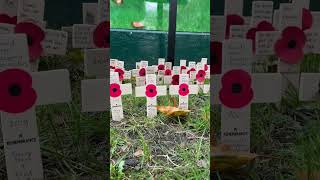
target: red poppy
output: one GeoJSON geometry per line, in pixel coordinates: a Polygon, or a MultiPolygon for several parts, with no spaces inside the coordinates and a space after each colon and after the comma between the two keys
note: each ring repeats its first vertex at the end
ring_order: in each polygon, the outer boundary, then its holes
{"type": "Polygon", "coordinates": [[[196,78],[198,82],[203,82],[205,80],[206,72],[203,70],[199,70],[197,74],[196,73],[196,78]]]}
{"type": "Polygon", "coordinates": [[[188,70],[187,74],[189,74],[190,76],[190,72],[195,71],[197,70],[194,68],[192,68],[188,70]]]}
{"type": "Polygon", "coordinates": [[[219,93],[219,96],[221,103],[227,107],[232,108],[241,108],[249,104],[253,98],[253,91],[251,87],[251,76],[245,71],[239,69],[235,69],[235,70],[228,71],[228,72],[224,74],[221,81],[222,85],[222,87],[219,93]]]}
{"type": "Polygon", "coordinates": [[[99,24],[94,31],[93,38],[94,44],[99,48],[109,48],[110,46],[110,32],[109,34],[110,26],[110,22],[108,21],[104,21],[99,24]]]}
{"type": "Polygon", "coordinates": [[[179,85],[179,75],[175,74],[177,75],[173,75],[172,77],[172,81],[171,84],[174,85],[179,85]]]}
{"type": "Polygon", "coordinates": [[[189,88],[188,84],[183,83],[183,85],[182,83],[179,87],[179,95],[182,96],[187,96],[189,93],[189,88]]]}
{"type": "Polygon", "coordinates": [[[163,70],[165,69],[165,65],[161,64],[159,65],[158,66],[158,71],[163,70]]]}
{"type": "Polygon", "coordinates": [[[257,32],[262,31],[275,31],[275,29],[272,24],[266,21],[261,21],[257,26],[256,28],[252,28],[247,32],[246,37],[247,39],[251,39],[252,40],[252,44],[253,52],[255,52],[256,48],[255,49],[256,34],[257,32]]]}
{"type": "Polygon", "coordinates": [[[122,69],[118,68],[113,71],[116,72],[119,74],[119,79],[121,82],[124,78],[124,71],[122,69]]]}
{"type": "Polygon", "coordinates": [[[111,85],[110,83],[110,96],[114,98],[121,96],[122,93],[120,85],[116,83],[112,83],[111,85]]]}
{"type": "Polygon", "coordinates": [[[0,109],[5,112],[10,113],[20,113],[24,112],[29,109],[35,104],[37,99],[37,95],[35,91],[32,87],[32,78],[30,74],[25,71],[18,69],[9,69],[2,72],[0,72],[0,100],[1,98],[0,105],[0,109]]]}
{"type": "Polygon", "coordinates": [[[145,76],[146,74],[146,69],[145,68],[141,68],[139,71],[139,76],[145,76]]]}
{"type": "Polygon", "coordinates": [[[14,26],[17,22],[17,16],[11,17],[6,14],[0,14],[0,23],[13,24],[14,26]]]}
{"type": "Polygon", "coordinates": [[[286,63],[291,64],[295,64],[302,60],[304,56],[304,52],[303,51],[306,41],[306,37],[304,33],[300,28],[296,27],[288,27],[282,31],[282,36],[275,44],[274,49],[276,53],[276,54],[280,59],[286,63]]]}
{"type": "Polygon", "coordinates": [[[204,64],[204,70],[207,71],[208,69],[208,65],[206,64],[204,64]]]}
{"type": "Polygon", "coordinates": [[[302,29],[303,31],[307,29],[310,29],[312,27],[313,21],[313,17],[311,11],[305,8],[303,8],[302,24],[302,29]]]}
{"type": "Polygon", "coordinates": [[[222,43],[220,42],[214,41],[212,42],[211,43],[211,52],[210,54],[212,63],[213,64],[209,67],[213,69],[209,71],[213,73],[214,74],[221,74],[222,66],[222,43]]]}
{"type": "Polygon", "coordinates": [[[172,74],[171,70],[170,69],[166,69],[164,75],[169,76],[172,74]]]}
{"type": "Polygon", "coordinates": [[[29,49],[29,53],[30,61],[32,62],[38,59],[42,54],[43,50],[42,45],[42,41],[43,41],[45,37],[45,33],[44,32],[41,28],[34,24],[29,22],[20,22],[22,23],[18,23],[15,28],[15,33],[21,33],[26,34],[27,38],[28,45],[29,49]]]}
{"type": "Polygon", "coordinates": [[[230,33],[230,27],[233,25],[244,25],[244,20],[241,16],[234,14],[230,15],[228,15],[227,18],[226,29],[225,34],[225,38],[228,39],[229,39],[230,33]]]}
{"type": "Polygon", "coordinates": [[[157,94],[157,87],[155,85],[151,84],[150,84],[146,86],[146,92],[145,92],[147,97],[152,98],[156,96],[157,94]]]}
{"type": "Polygon", "coordinates": [[[186,66],[181,66],[180,69],[181,70],[187,69],[186,66]]]}
{"type": "Polygon", "coordinates": [[[114,66],[110,66],[110,69],[115,69],[115,67],[114,66]]]}

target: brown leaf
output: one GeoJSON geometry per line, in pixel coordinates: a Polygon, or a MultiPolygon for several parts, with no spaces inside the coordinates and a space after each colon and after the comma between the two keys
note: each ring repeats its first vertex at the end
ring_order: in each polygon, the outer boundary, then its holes
{"type": "Polygon", "coordinates": [[[132,26],[135,28],[143,29],[144,27],[143,23],[134,21],[133,23],[132,21],[132,26]]]}
{"type": "Polygon", "coordinates": [[[121,5],[123,2],[123,0],[114,0],[114,1],[117,5],[121,5]]]}
{"type": "Polygon", "coordinates": [[[220,171],[235,170],[239,169],[253,161],[257,156],[257,155],[253,153],[237,152],[230,150],[230,147],[226,145],[221,145],[213,148],[213,153],[211,157],[211,159],[214,165],[213,166],[213,170],[216,171],[216,170],[220,171]]]}
{"type": "Polygon", "coordinates": [[[138,149],[134,154],[135,157],[140,157],[145,153],[140,149],[138,149]]]}
{"type": "Polygon", "coordinates": [[[191,110],[186,110],[171,106],[157,106],[157,109],[162,113],[167,116],[172,117],[184,117],[188,115],[190,111],[191,110]]]}

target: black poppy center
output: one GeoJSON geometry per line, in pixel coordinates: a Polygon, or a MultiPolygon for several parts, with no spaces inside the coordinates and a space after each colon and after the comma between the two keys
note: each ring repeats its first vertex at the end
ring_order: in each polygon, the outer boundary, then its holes
{"type": "Polygon", "coordinates": [[[29,36],[27,36],[27,42],[30,47],[33,43],[33,38],[29,36]]]}
{"type": "Polygon", "coordinates": [[[290,49],[294,49],[296,46],[297,45],[295,40],[291,40],[288,42],[288,46],[290,49]]]}
{"type": "Polygon", "coordinates": [[[186,92],[186,88],[182,88],[182,91],[185,92],[186,92]]]}
{"type": "Polygon", "coordinates": [[[20,96],[22,92],[22,88],[17,84],[11,84],[13,85],[9,86],[8,91],[11,96],[15,96],[16,98],[16,96],[20,96]]]}
{"type": "Polygon", "coordinates": [[[149,92],[152,93],[155,91],[152,89],[150,89],[149,92]]]}
{"type": "Polygon", "coordinates": [[[233,83],[235,84],[232,84],[232,93],[240,93],[242,91],[242,87],[241,84],[237,83],[233,83]]]}
{"type": "Polygon", "coordinates": [[[117,88],[113,88],[112,90],[114,93],[117,92],[117,88]]]}
{"type": "Polygon", "coordinates": [[[200,74],[200,77],[203,77],[203,74],[200,74]]]}

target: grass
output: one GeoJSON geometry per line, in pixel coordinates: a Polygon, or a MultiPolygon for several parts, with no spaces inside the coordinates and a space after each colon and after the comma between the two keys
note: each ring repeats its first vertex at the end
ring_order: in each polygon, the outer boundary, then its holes
{"type": "MultiPolygon", "coordinates": [[[[209,96],[202,94],[198,96],[191,96],[189,100],[190,104],[191,114],[185,119],[172,119],[160,114],[154,118],[146,118],[146,102],[145,98],[135,98],[131,96],[123,98],[125,118],[120,122],[111,122],[111,164],[110,168],[111,172],[111,179],[201,179],[209,179],[209,128],[210,116],[209,118],[210,109],[209,96]],[[140,157],[135,152],[143,152],[140,157]]],[[[162,105],[167,105],[169,97],[160,97],[158,102],[162,105]]]]}
{"type": "MultiPolygon", "coordinates": [[[[134,29],[131,25],[132,21],[137,21],[141,22],[145,25],[145,29],[149,30],[153,30],[168,31],[169,7],[168,1],[161,1],[166,3],[157,3],[159,1],[151,0],[125,0],[122,5],[117,5],[114,1],[110,1],[111,26],[112,28],[129,29],[134,29]]],[[[210,32],[210,0],[178,0],[177,21],[177,31],[192,32],[210,32]]]]}
{"type": "MultiPolygon", "coordinates": [[[[219,179],[278,179],[301,179],[299,175],[303,173],[307,174],[311,174],[320,170],[320,157],[319,159],[320,149],[319,145],[320,137],[319,133],[320,127],[320,102],[303,102],[299,101],[297,92],[294,88],[290,87],[280,105],[268,104],[258,104],[252,105],[251,124],[251,152],[256,153],[260,155],[253,164],[249,166],[231,173],[213,172],[214,175],[219,175],[219,179]]],[[[320,73],[319,55],[307,55],[301,66],[302,72],[320,73]]],[[[220,135],[220,116],[219,107],[214,107],[213,116],[211,122],[213,129],[218,140],[220,135]]]]}

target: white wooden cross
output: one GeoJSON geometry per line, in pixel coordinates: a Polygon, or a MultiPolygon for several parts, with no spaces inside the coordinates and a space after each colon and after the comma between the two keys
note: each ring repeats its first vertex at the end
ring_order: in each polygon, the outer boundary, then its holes
{"type": "Polygon", "coordinates": [[[82,3],[82,12],[83,20],[83,24],[90,24],[94,25],[98,23],[98,3],[82,3]]]}
{"type": "Polygon", "coordinates": [[[179,108],[186,110],[188,110],[189,106],[189,94],[198,94],[199,88],[199,86],[197,85],[189,85],[189,75],[187,74],[180,74],[179,77],[179,85],[170,85],[169,88],[169,94],[172,95],[179,95],[179,108]]]}
{"type": "Polygon", "coordinates": [[[209,93],[210,89],[210,84],[205,84],[205,80],[208,79],[210,79],[210,66],[208,65],[206,60],[202,59],[200,63],[198,63],[196,67],[197,71],[196,70],[197,74],[193,74],[193,73],[189,76],[192,76],[192,80],[195,76],[196,82],[203,93],[209,93]],[[199,81],[198,79],[200,75],[201,73],[204,77],[204,80],[199,81]],[[205,70],[204,66],[205,68],[206,65],[208,69],[206,70],[205,70]]]}
{"type": "MultiPolygon", "coordinates": [[[[95,30],[97,26],[88,24],[79,24],[73,26],[72,44],[74,48],[78,48],[85,49],[85,74],[88,76],[94,76],[99,79],[94,79],[82,80],[81,83],[82,110],[84,112],[100,112],[109,110],[108,103],[109,94],[108,91],[108,80],[107,82],[108,70],[109,48],[101,48],[97,47],[94,43],[93,36],[95,30]]],[[[107,3],[107,0],[102,0],[98,2],[98,10],[97,14],[98,23],[102,23],[109,20],[109,18],[104,16],[104,15],[109,13],[106,8],[101,10],[103,3],[107,3]]]]}
{"type": "Polygon", "coordinates": [[[128,95],[132,94],[132,85],[131,83],[125,84],[121,84],[119,78],[118,74],[114,72],[111,72],[110,77],[110,102],[111,106],[112,118],[114,121],[119,121],[123,119],[124,117],[123,113],[122,96],[124,95],[128,95]]]}
{"type": "MultiPolygon", "coordinates": [[[[108,21],[109,23],[109,12],[107,8],[108,7],[108,1],[106,0],[99,0],[98,2],[96,14],[94,15],[97,22],[96,24],[74,24],[73,27],[72,43],[74,48],[86,49],[95,48],[104,48],[106,47],[101,47],[101,45],[94,42],[94,35],[95,31],[103,27],[108,21]]],[[[108,41],[107,37],[103,35],[100,36],[101,40],[104,41],[108,41]]],[[[88,4],[84,4],[84,13],[86,13],[86,8],[88,4]]],[[[85,23],[88,20],[84,19],[85,23]]]]}
{"type": "Polygon", "coordinates": [[[41,156],[37,123],[35,110],[37,106],[44,105],[62,103],[67,103],[71,101],[71,92],[69,76],[69,72],[65,69],[30,73],[29,67],[23,66],[29,63],[28,49],[26,36],[22,34],[10,34],[8,35],[0,35],[0,49],[2,52],[7,51],[7,54],[1,54],[0,81],[0,111],[5,154],[8,179],[44,179],[41,156]]]}
{"type": "Polygon", "coordinates": [[[302,73],[300,79],[300,84],[299,99],[302,101],[314,101],[319,100],[320,96],[320,73],[302,73]]]}
{"type": "Polygon", "coordinates": [[[135,88],[135,91],[136,97],[146,97],[147,101],[147,117],[155,117],[157,114],[157,97],[160,96],[166,96],[167,94],[167,86],[157,86],[156,81],[156,75],[154,74],[147,74],[146,77],[146,85],[144,86],[139,86],[135,88]]]}
{"type": "Polygon", "coordinates": [[[132,74],[135,74],[136,80],[136,86],[144,86],[146,83],[146,78],[148,65],[148,61],[141,61],[136,64],[136,70],[133,71],[132,74]]]}
{"type": "Polygon", "coordinates": [[[222,75],[213,75],[213,87],[214,85],[213,92],[214,104],[221,104],[222,108],[221,113],[221,138],[222,144],[226,144],[231,146],[234,151],[250,152],[250,121],[251,109],[250,107],[252,103],[271,103],[280,101],[281,97],[281,76],[277,73],[273,74],[271,73],[267,74],[261,73],[255,74],[251,74],[253,58],[251,47],[251,41],[243,39],[230,39],[223,42],[223,62],[222,75]]]}
{"type": "MultiPolygon", "coordinates": [[[[66,32],[62,31],[47,29],[45,27],[47,23],[43,21],[45,1],[41,0],[22,0],[18,2],[2,1],[0,5],[2,7],[11,7],[9,12],[11,16],[17,16],[18,23],[24,23],[26,22],[31,23],[37,26],[44,31],[44,38],[41,42],[40,46],[41,45],[43,50],[42,55],[65,55],[67,43],[68,35],[66,32]]],[[[1,33],[15,33],[15,25],[1,24],[1,33]]],[[[31,71],[37,71],[38,67],[38,60],[36,60],[31,63],[31,71]]],[[[30,38],[35,38],[34,36],[30,38]]]]}
{"type": "Polygon", "coordinates": [[[84,71],[86,76],[100,78],[106,78],[108,69],[107,63],[109,55],[109,49],[107,48],[99,48],[95,49],[85,49],[84,52],[84,71]]]}

